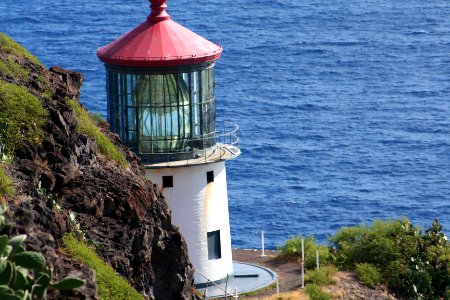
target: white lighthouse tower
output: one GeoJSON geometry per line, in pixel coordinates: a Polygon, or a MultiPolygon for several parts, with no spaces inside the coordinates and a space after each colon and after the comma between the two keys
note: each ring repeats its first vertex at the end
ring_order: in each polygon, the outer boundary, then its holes
{"type": "Polygon", "coordinates": [[[112,130],[118,133],[125,144],[140,155],[146,170],[146,176],[159,185],[172,211],[172,222],[179,227],[187,243],[190,259],[196,270],[195,282],[198,286],[209,281],[221,281],[233,272],[228,205],[225,160],[236,158],[240,153],[238,146],[237,126],[229,122],[216,120],[214,66],[223,51],[221,47],[203,38],[173,21],[166,12],[166,0],[151,0],[151,13],[144,22],[112,43],[98,50],[97,55],[105,64],[107,76],[108,118],[112,130]]]}

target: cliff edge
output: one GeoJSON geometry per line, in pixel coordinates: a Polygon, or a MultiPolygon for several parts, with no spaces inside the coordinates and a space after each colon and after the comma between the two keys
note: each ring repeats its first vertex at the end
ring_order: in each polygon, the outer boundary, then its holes
{"type": "Polygon", "coordinates": [[[75,232],[93,245],[96,253],[118,273],[128,280],[133,287],[148,299],[192,299],[193,269],[188,258],[186,245],[177,228],[171,224],[170,211],[161,193],[145,176],[138,157],[121,144],[118,135],[109,132],[106,122],[94,121],[102,133],[118,151],[119,158],[109,154],[102,141],[97,140],[94,135],[83,129],[87,112],[78,101],[83,78],[81,74],[53,66],[49,71],[31,55],[8,37],[0,32],[0,144],[2,148],[2,159],[1,166],[11,180],[13,192],[2,193],[2,201],[8,205],[9,220],[13,225],[13,234],[26,233],[29,237],[25,242],[27,249],[40,252],[45,256],[47,265],[54,270],[56,280],[72,273],[87,280],[87,284],[79,290],[68,292],[49,291],[48,298],[85,299],[97,299],[98,295],[94,272],[82,263],[75,260],[65,252],[62,237],[69,232],[75,232]],[[34,102],[22,102],[23,98],[38,100],[34,102]],[[41,105],[43,110],[33,107],[41,105]]]}

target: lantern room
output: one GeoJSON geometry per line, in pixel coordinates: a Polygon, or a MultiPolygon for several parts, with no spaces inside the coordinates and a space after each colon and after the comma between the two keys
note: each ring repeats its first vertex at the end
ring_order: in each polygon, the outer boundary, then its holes
{"type": "Polygon", "coordinates": [[[214,64],[222,52],[222,47],[209,41],[171,20],[166,11],[166,0],[151,0],[151,12],[147,20],[112,43],[98,50],[97,55],[105,64],[107,75],[108,118],[112,130],[119,134],[123,143],[140,155],[143,164],[191,159],[196,157],[204,150],[216,144],[215,82],[214,77],[214,64]]]}

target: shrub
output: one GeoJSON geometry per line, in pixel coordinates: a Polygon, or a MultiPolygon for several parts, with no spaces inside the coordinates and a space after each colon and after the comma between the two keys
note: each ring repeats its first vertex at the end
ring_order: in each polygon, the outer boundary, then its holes
{"type": "Polygon", "coordinates": [[[336,281],[331,278],[337,273],[338,269],[337,268],[331,265],[327,266],[324,266],[318,269],[310,271],[307,272],[305,276],[305,281],[308,283],[312,283],[320,286],[324,286],[332,284],[336,283],[334,282],[336,281]]]}
{"type": "Polygon", "coordinates": [[[335,245],[339,251],[339,255],[345,255],[346,260],[342,262],[344,267],[348,267],[353,268],[355,263],[368,262],[380,267],[386,266],[391,262],[397,259],[401,259],[406,256],[410,257],[416,253],[418,245],[417,238],[420,230],[416,227],[412,227],[408,220],[396,221],[389,222],[375,221],[370,227],[362,226],[350,227],[341,229],[330,239],[335,245]]]}
{"type": "Polygon", "coordinates": [[[44,137],[42,128],[47,120],[48,114],[42,105],[38,98],[29,93],[25,88],[12,84],[0,80],[0,142],[2,145],[2,154],[7,155],[13,155],[16,148],[21,142],[27,142],[35,144],[39,144],[44,137]]]}
{"type": "Polygon", "coordinates": [[[379,285],[382,281],[382,276],[378,269],[373,265],[368,263],[359,263],[361,264],[356,264],[356,272],[359,279],[364,285],[371,287],[375,287],[379,285]]]}
{"type": "Polygon", "coordinates": [[[0,49],[7,53],[26,58],[32,62],[42,67],[44,67],[40,61],[34,56],[28,52],[25,48],[20,45],[4,33],[0,32],[0,49]]]}
{"type": "Polygon", "coordinates": [[[78,122],[77,129],[82,133],[86,134],[96,142],[100,152],[108,158],[118,163],[122,166],[127,166],[128,164],[122,152],[120,152],[117,148],[103,133],[96,124],[94,120],[90,114],[75,100],[72,99],[68,101],[70,105],[74,110],[78,118],[78,122]]]}
{"type": "MultiPolygon", "coordinates": [[[[316,266],[316,250],[320,251],[319,252],[319,260],[321,265],[325,265],[331,261],[331,256],[328,247],[321,245],[316,244],[314,237],[309,237],[304,239],[305,261],[305,268],[310,269],[314,269],[316,266]]],[[[301,258],[301,243],[302,237],[295,237],[286,241],[284,245],[278,248],[284,256],[292,258],[301,258]]]]}
{"type": "Polygon", "coordinates": [[[116,274],[113,268],[105,263],[92,249],[86,246],[83,242],[79,240],[72,234],[65,234],[63,238],[65,249],[68,253],[76,259],[84,263],[96,272],[96,281],[98,289],[99,299],[111,300],[144,299],[144,297],[140,294],[122,277],[116,274]]]}
{"type": "Polygon", "coordinates": [[[332,296],[328,293],[324,292],[321,287],[315,284],[307,284],[309,285],[305,286],[305,292],[307,293],[311,300],[331,300],[332,298],[332,296]]]}
{"type": "Polygon", "coordinates": [[[419,228],[412,225],[408,219],[385,222],[376,221],[370,226],[359,226],[341,229],[330,239],[335,245],[337,249],[337,259],[345,268],[354,269],[357,264],[368,263],[377,268],[390,289],[406,298],[418,298],[433,299],[446,297],[450,284],[450,247],[446,241],[446,236],[442,231],[442,227],[436,219],[432,226],[423,233],[419,228]]]}
{"type": "MultiPolygon", "coordinates": [[[[27,237],[23,234],[10,238],[5,234],[0,235],[0,299],[22,300],[41,299],[45,299],[48,288],[63,290],[70,290],[82,286],[84,281],[76,277],[69,276],[58,282],[52,282],[52,271],[45,266],[45,258],[39,253],[32,251],[26,251],[23,243],[27,237]]],[[[5,223],[4,213],[7,211],[4,206],[0,204],[0,233],[10,232],[11,225],[5,223]]]]}

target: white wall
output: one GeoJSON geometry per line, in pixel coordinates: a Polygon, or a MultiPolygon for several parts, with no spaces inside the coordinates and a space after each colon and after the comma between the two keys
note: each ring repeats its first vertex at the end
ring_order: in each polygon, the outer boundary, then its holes
{"type": "MultiPolygon", "coordinates": [[[[225,161],[208,164],[187,166],[178,168],[146,169],[146,176],[153,182],[159,185],[172,212],[172,223],[178,226],[187,243],[190,259],[195,268],[211,280],[216,281],[224,278],[233,272],[229,219],[225,161]],[[221,240],[221,259],[208,260],[207,232],[220,230],[221,240]],[[162,176],[173,176],[173,188],[162,188],[162,176]],[[207,171],[214,171],[214,182],[207,184],[207,171]]],[[[195,283],[200,283],[208,281],[196,273],[195,278],[195,283]]]]}

